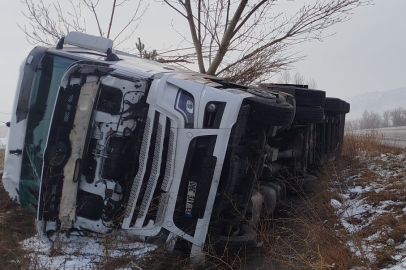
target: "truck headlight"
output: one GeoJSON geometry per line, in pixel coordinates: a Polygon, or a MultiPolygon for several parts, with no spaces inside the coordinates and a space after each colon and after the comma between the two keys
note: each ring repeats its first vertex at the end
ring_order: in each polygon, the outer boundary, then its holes
{"type": "Polygon", "coordinates": [[[181,89],[179,89],[177,95],[175,105],[175,110],[181,113],[185,120],[185,128],[193,128],[194,126],[194,118],[195,104],[193,95],[186,91],[181,89]]]}

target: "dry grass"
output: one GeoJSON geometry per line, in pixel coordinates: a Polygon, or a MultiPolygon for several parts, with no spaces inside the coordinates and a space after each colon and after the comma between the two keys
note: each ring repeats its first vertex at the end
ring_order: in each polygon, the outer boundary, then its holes
{"type": "Polygon", "coordinates": [[[359,194],[352,194],[365,205],[370,206],[374,209],[383,209],[375,213],[367,212],[348,221],[356,227],[357,225],[361,229],[352,233],[346,233],[355,240],[354,242],[361,253],[362,266],[367,269],[380,269],[396,262],[394,257],[400,251],[397,247],[406,240],[406,218],[404,210],[406,203],[406,189],[405,185],[406,175],[406,170],[405,155],[400,155],[406,152],[397,146],[382,144],[373,133],[367,136],[357,136],[353,134],[345,135],[344,153],[346,157],[354,162],[347,169],[343,171],[344,178],[349,176],[345,184],[351,186],[370,187],[359,194]]]}
{"type": "MultiPolygon", "coordinates": [[[[24,269],[24,265],[28,264],[25,256],[25,252],[20,246],[19,242],[35,234],[34,219],[33,214],[22,208],[10,199],[2,184],[0,186],[0,269],[24,269]]],[[[4,148],[0,152],[0,164],[3,164],[4,160],[4,148]]]]}
{"type": "Polygon", "coordinates": [[[378,156],[382,153],[389,153],[397,155],[405,151],[400,148],[395,145],[397,144],[391,145],[383,144],[378,138],[377,131],[372,131],[368,134],[361,135],[349,132],[344,136],[343,153],[344,156],[349,156],[353,157],[359,155],[378,156]]]}
{"type": "Polygon", "coordinates": [[[342,199],[338,193],[332,192],[326,192],[326,190],[332,190],[332,179],[337,177],[336,172],[340,170],[341,162],[336,160],[326,164],[326,168],[318,177],[318,182],[313,193],[306,196],[301,196],[294,198],[283,205],[281,210],[284,216],[276,216],[271,226],[271,237],[267,237],[266,229],[261,235],[264,239],[264,248],[265,256],[270,265],[279,267],[275,269],[349,269],[356,264],[356,259],[336,231],[337,217],[333,208],[330,203],[331,199],[342,199]]]}
{"type": "MultiPolygon", "coordinates": [[[[318,183],[313,193],[293,200],[283,206],[284,214],[275,216],[275,220],[265,225],[260,237],[264,240],[263,252],[267,261],[267,266],[276,269],[350,269],[356,267],[363,267],[367,269],[379,269],[394,262],[393,257],[396,251],[395,246],[406,240],[406,218],[403,214],[403,209],[406,205],[405,170],[405,160],[396,156],[403,151],[398,148],[382,144],[373,136],[363,136],[347,135],[344,140],[343,157],[326,162],[323,170],[318,177],[318,183]],[[358,232],[352,234],[342,227],[338,216],[330,201],[334,199],[343,203],[341,192],[347,185],[364,187],[372,183],[380,184],[384,187],[379,190],[372,190],[361,195],[360,198],[365,200],[366,204],[376,205],[385,201],[397,201],[396,205],[390,205],[390,213],[381,216],[358,232]],[[363,240],[378,231],[385,232],[371,242],[372,252],[376,259],[371,262],[363,240]],[[381,157],[383,153],[387,156],[387,160],[382,161],[378,159],[374,160],[376,168],[371,168],[369,163],[361,161],[355,156],[381,157]],[[393,175],[384,180],[378,171],[382,168],[392,171],[393,175]],[[356,256],[348,245],[350,241],[361,252],[356,256]],[[348,176],[357,176],[352,180],[348,180],[348,176]],[[390,157],[398,157],[397,161],[390,157]]],[[[364,223],[366,217],[354,217],[349,219],[350,224],[358,225],[364,223]]]]}
{"type": "MultiPolygon", "coordinates": [[[[263,244],[261,248],[249,253],[243,251],[237,255],[232,255],[226,251],[221,254],[214,253],[208,244],[205,269],[291,269],[295,270],[308,269],[350,269],[356,267],[365,267],[369,269],[379,269],[393,262],[393,256],[396,252],[396,246],[406,240],[406,219],[403,210],[406,205],[406,188],[404,184],[406,173],[404,165],[405,159],[394,158],[401,152],[398,148],[380,144],[374,136],[356,136],[351,134],[344,137],[343,157],[330,160],[324,163],[324,167],[318,176],[318,181],[312,193],[300,193],[281,204],[273,217],[258,226],[259,239],[263,244]],[[364,187],[372,182],[382,185],[382,189],[366,192],[361,195],[365,202],[372,205],[389,200],[398,200],[397,204],[388,206],[385,213],[357,232],[351,234],[343,228],[335,208],[331,204],[332,199],[345,203],[341,192],[347,185],[364,187]],[[367,252],[364,247],[363,239],[373,235],[377,231],[384,232],[371,243],[371,248],[379,244],[384,248],[374,248],[375,261],[371,262],[367,259],[367,252]],[[380,157],[383,152],[388,156],[387,162],[376,159],[375,169],[355,156],[371,157],[380,157]],[[394,173],[384,181],[379,173],[380,168],[391,169],[394,173]],[[356,256],[348,245],[350,240],[362,253],[356,256]]],[[[26,269],[30,261],[17,242],[34,234],[33,217],[9,200],[2,187],[0,187],[1,206],[0,211],[0,269],[26,269]]],[[[190,265],[188,255],[176,252],[169,254],[159,248],[148,256],[136,262],[144,269],[204,269],[201,267],[190,265]]],[[[109,255],[119,240],[110,235],[103,239],[106,253],[95,269],[106,269],[131,268],[134,258],[129,254],[114,258],[109,255]]],[[[348,219],[349,224],[356,226],[366,222],[362,216],[355,216],[348,219]]]]}
{"type": "MultiPolygon", "coordinates": [[[[331,199],[343,200],[338,192],[325,192],[333,189],[333,182],[340,176],[339,171],[348,165],[348,161],[339,159],[327,163],[325,170],[318,175],[318,182],[312,193],[299,192],[300,195],[290,197],[279,206],[273,217],[260,224],[257,228],[262,247],[249,253],[243,250],[237,255],[225,251],[220,254],[213,253],[209,245],[206,257],[207,261],[204,269],[291,269],[295,270],[314,269],[349,269],[360,264],[359,259],[355,257],[340,234],[337,233],[338,217],[330,203],[331,199]]],[[[188,258],[181,254],[176,253],[168,256],[158,252],[153,255],[153,259],[146,264],[146,269],[200,269],[188,263],[188,258]]]]}

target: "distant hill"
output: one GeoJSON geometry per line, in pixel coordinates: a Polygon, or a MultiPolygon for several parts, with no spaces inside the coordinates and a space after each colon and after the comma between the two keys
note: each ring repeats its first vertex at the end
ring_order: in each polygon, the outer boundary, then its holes
{"type": "Polygon", "coordinates": [[[406,108],[406,87],[395,89],[392,90],[375,92],[363,94],[348,98],[344,99],[351,104],[351,110],[346,118],[349,119],[361,118],[362,114],[365,109],[371,111],[381,114],[386,110],[391,110],[400,107],[406,108]]]}

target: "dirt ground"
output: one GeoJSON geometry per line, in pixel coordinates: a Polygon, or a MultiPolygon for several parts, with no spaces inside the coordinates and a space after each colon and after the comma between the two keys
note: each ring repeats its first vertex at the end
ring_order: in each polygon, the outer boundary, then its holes
{"type": "MultiPolygon", "coordinates": [[[[35,234],[34,218],[34,214],[25,209],[23,209],[16,203],[12,201],[4,189],[2,183],[0,186],[0,269],[24,269],[24,259],[25,251],[21,248],[20,241],[21,241],[35,234]]],[[[4,156],[4,150],[2,150],[0,154],[0,164],[3,164],[4,156]]]]}

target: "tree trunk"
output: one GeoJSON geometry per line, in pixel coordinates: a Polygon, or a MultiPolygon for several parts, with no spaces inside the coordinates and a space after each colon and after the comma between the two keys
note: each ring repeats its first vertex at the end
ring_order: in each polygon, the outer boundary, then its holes
{"type": "Polygon", "coordinates": [[[186,0],[185,3],[185,7],[187,15],[187,19],[189,24],[190,29],[192,38],[196,52],[198,61],[199,72],[202,73],[206,73],[205,67],[204,64],[202,51],[202,47],[196,32],[196,29],[194,21],[193,14],[191,7],[190,0],[186,0]]]}
{"type": "Polygon", "coordinates": [[[210,66],[208,70],[207,69],[207,74],[211,75],[215,75],[215,74],[225,55],[228,49],[228,47],[232,38],[233,37],[235,28],[247,4],[248,0],[241,0],[241,1],[232,19],[229,24],[220,44],[219,49],[210,66]]]}

